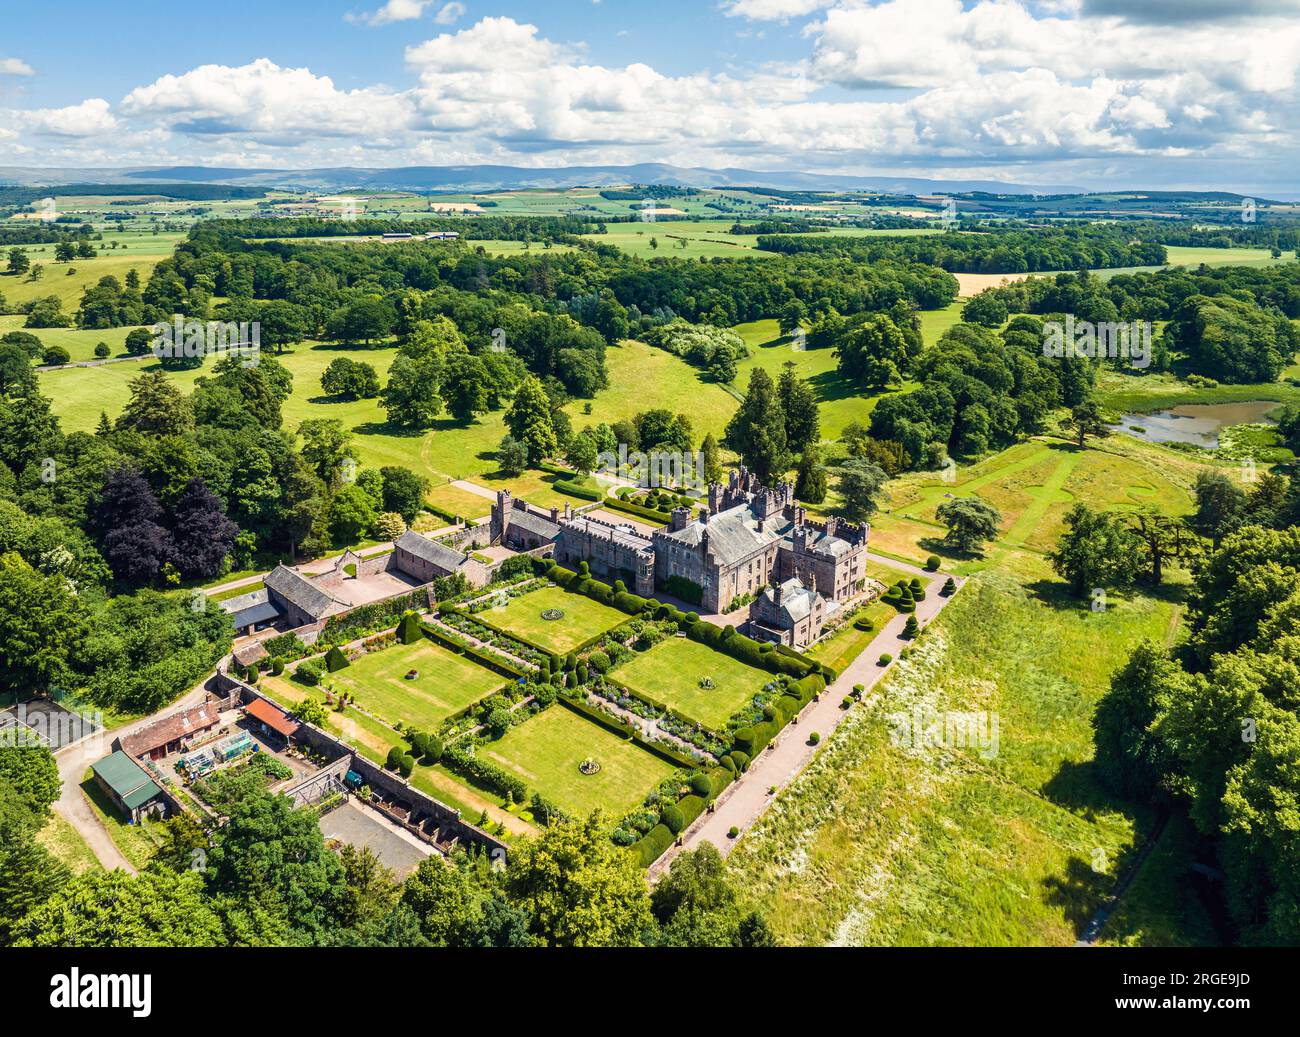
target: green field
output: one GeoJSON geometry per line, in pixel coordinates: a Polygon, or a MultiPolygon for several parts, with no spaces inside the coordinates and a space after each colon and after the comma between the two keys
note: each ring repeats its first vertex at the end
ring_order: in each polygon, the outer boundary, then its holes
{"type": "Polygon", "coordinates": [[[697,442],[709,432],[721,439],[727,423],[738,406],[738,400],[718,383],[702,380],[697,370],[671,354],[636,340],[626,340],[606,350],[609,386],[592,401],[575,400],[566,407],[575,429],[604,422],[610,424],[652,408],[663,408],[690,417],[697,442]],[[586,413],[589,404],[592,412],[586,413]]]}
{"type": "Polygon", "coordinates": [[[600,808],[611,821],[637,806],[654,787],[673,773],[674,767],[650,752],[557,704],[510,730],[503,738],[477,750],[485,757],[513,773],[569,814],[582,816],[600,808]],[[598,773],[586,776],[579,771],[579,764],[591,757],[601,765],[598,773]]]}
{"type": "Polygon", "coordinates": [[[392,724],[399,722],[418,730],[433,731],[448,717],[485,697],[506,684],[506,678],[425,639],[409,645],[396,645],[362,656],[346,668],[330,675],[327,679],[336,690],[350,693],[360,708],[392,724]],[[407,681],[404,675],[412,669],[419,671],[419,678],[407,681]]]}
{"type": "Polygon", "coordinates": [[[666,705],[715,731],[725,731],[727,720],[773,679],[771,675],[689,639],[674,636],[635,657],[612,673],[613,680],[650,700],[666,705]],[[705,677],[711,677],[716,686],[711,689],[700,688],[699,681],[705,677]]]}
{"type": "Polygon", "coordinates": [[[528,643],[554,653],[567,653],[625,621],[628,617],[619,611],[601,604],[579,593],[571,593],[559,587],[547,587],[512,599],[507,604],[475,613],[474,618],[492,627],[511,634],[528,643]],[[562,619],[550,621],[541,618],[541,612],[556,608],[564,613],[562,619]]]}
{"type": "Polygon", "coordinates": [[[37,841],[55,857],[68,867],[74,875],[79,875],[87,871],[101,868],[98,859],[77,829],[56,812],[51,812],[49,820],[37,835],[37,841]]]}
{"type": "MultiPolygon", "coordinates": [[[[728,867],[753,904],[764,903],[783,943],[853,945],[1069,945],[1109,891],[1140,833],[1151,821],[1150,808],[1113,802],[1101,792],[1091,773],[1091,710],[1138,637],[1168,637],[1176,612],[1170,601],[1131,594],[1102,614],[1037,590],[1049,577],[1042,563],[1018,571],[981,573],[949,606],[906,660],[850,715],[821,752],[737,847],[728,867]],[[998,720],[998,746],[991,759],[975,747],[922,746],[894,739],[896,720],[920,709],[927,717],[960,710],[998,720]]],[[[1144,927],[1145,905],[1133,902],[1129,926],[1144,927]]]]}

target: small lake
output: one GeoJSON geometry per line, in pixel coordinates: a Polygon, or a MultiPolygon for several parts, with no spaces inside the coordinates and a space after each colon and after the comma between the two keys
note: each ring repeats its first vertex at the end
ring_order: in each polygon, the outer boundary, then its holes
{"type": "Polygon", "coordinates": [[[1219,404],[1198,404],[1182,405],[1162,411],[1124,414],[1114,430],[1126,432],[1154,442],[1178,442],[1191,444],[1208,449],[1219,447],[1219,433],[1224,427],[1243,424],[1276,423],[1267,417],[1269,412],[1278,409],[1281,405],[1275,401],[1258,400],[1219,404]],[[1140,434],[1135,427],[1143,429],[1140,434]]]}

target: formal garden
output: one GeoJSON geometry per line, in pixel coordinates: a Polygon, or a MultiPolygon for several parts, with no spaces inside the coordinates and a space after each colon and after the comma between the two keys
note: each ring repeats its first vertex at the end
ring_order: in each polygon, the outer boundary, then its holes
{"type": "Polygon", "coordinates": [[[639,698],[660,703],[714,731],[725,731],[729,719],[752,700],[772,678],[770,674],[687,638],[674,636],[633,657],[616,671],[616,682],[639,698]]]}
{"type": "Polygon", "coordinates": [[[516,597],[509,598],[505,603],[476,613],[476,618],[487,625],[512,635],[529,644],[549,652],[567,653],[581,647],[620,624],[627,618],[623,613],[581,594],[571,593],[557,586],[545,586],[541,589],[516,597]]]}
{"type": "Polygon", "coordinates": [[[438,603],[431,614],[408,610],[394,626],[347,645],[334,643],[289,667],[277,656],[257,678],[266,693],[292,709],[299,718],[340,734],[360,751],[499,835],[535,831],[557,819],[603,812],[612,840],[651,864],[835,676],[831,668],[654,601],[593,579],[584,565],[576,572],[538,560],[532,573],[507,586],[493,586],[438,603]]]}
{"type": "Polygon", "coordinates": [[[609,817],[617,819],[642,803],[648,793],[678,770],[674,763],[578,713],[557,704],[509,730],[503,737],[479,749],[481,755],[517,776],[540,794],[542,803],[551,802],[570,815],[583,816],[599,808],[609,817]]]}

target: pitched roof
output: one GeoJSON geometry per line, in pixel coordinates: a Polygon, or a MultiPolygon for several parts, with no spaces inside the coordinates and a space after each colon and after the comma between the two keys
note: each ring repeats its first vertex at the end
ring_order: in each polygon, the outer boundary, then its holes
{"type": "Polygon", "coordinates": [[[264,588],[220,602],[221,608],[232,615],[235,627],[239,629],[277,618],[281,612],[270,602],[268,591],[264,588]]]}
{"type": "Polygon", "coordinates": [[[554,540],[558,534],[560,528],[558,524],[545,517],[524,509],[515,509],[509,512],[509,526],[523,529],[547,540],[554,540]]]}
{"type": "Polygon", "coordinates": [[[292,736],[298,732],[300,724],[281,710],[264,699],[254,698],[251,702],[247,703],[244,708],[247,715],[263,723],[268,727],[287,738],[292,736]]]}
{"type": "Polygon", "coordinates": [[[770,517],[761,523],[748,504],[742,504],[709,518],[707,523],[696,520],[678,532],[666,531],[657,534],[689,547],[698,547],[707,533],[709,549],[721,565],[726,565],[741,561],[763,548],[784,538],[794,523],[779,514],[770,517]]]}
{"type": "Polygon", "coordinates": [[[818,593],[806,587],[798,578],[791,578],[780,585],[781,599],[779,606],[776,600],[776,590],[769,586],[762,591],[760,611],[770,615],[774,613],[779,615],[784,624],[792,625],[811,615],[818,593]]]}
{"type": "Polygon", "coordinates": [[[137,757],[182,738],[214,726],[220,720],[216,708],[206,704],[173,713],[120,739],[120,745],[130,756],[137,757]]]}
{"type": "Polygon", "coordinates": [[[395,548],[403,550],[448,572],[455,572],[468,560],[469,556],[447,545],[415,532],[407,530],[394,543],[395,548]]]}
{"type": "Polygon", "coordinates": [[[317,620],[342,610],[343,605],[313,582],[287,566],[280,564],[263,579],[265,587],[278,594],[310,616],[317,620]]]}
{"type": "Polygon", "coordinates": [[[141,767],[122,750],[118,750],[92,765],[92,770],[118,797],[131,810],[148,802],[160,794],[161,790],[141,767]]]}

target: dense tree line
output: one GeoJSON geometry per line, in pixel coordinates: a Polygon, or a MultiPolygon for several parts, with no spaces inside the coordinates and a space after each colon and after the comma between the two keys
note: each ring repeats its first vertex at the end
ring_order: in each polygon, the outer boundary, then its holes
{"type": "Polygon", "coordinates": [[[1265,267],[1206,267],[1120,274],[1106,280],[1087,273],[1057,275],[1052,278],[1030,278],[1016,284],[986,290],[966,304],[965,318],[996,327],[1012,313],[1028,313],[1059,320],[1066,314],[1094,324],[1142,321],[1170,323],[1157,339],[1152,371],[1183,365],[1187,371],[1227,382],[1274,381],[1300,344],[1292,319],[1300,316],[1300,263],[1265,267]]]}
{"type": "Polygon", "coordinates": [[[259,775],[249,768],[208,779],[206,796],[223,819],[219,826],[207,827],[184,814],[163,823],[163,845],[139,875],[92,870],[76,878],[35,839],[61,789],[57,769],[47,749],[5,746],[0,755],[0,945],[62,947],[316,946],[403,947],[765,947],[776,943],[763,915],[744,910],[714,846],[682,854],[652,893],[634,856],[611,844],[599,815],[551,824],[539,838],[515,846],[504,869],[481,854],[458,851],[449,859],[431,855],[402,883],[369,849],[345,845],[336,852],[325,844],[314,809],[295,809],[290,798],[267,793],[259,775]]]}
{"type": "Polygon", "coordinates": [[[1139,646],[1116,676],[1094,719],[1099,774],[1114,791],[1133,799],[1164,801],[1186,812],[1225,872],[1223,892],[1236,939],[1245,943],[1292,944],[1300,940],[1300,850],[1295,839],[1296,773],[1300,763],[1300,636],[1296,635],[1300,618],[1300,526],[1248,525],[1226,535],[1197,572],[1188,617],[1190,638],[1175,651],[1150,641],[1139,646]]]}
{"type": "MultiPolygon", "coordinates": [[[[1049,414],[1060,406],[1076,406],[1086,400],[1095,374],[1087,358],[1051,358],[1043,356],[1041,323],[1024,315],[1012,321],[1001,334],[974,324],[960,324],[946,331],[937,344],[903,369],[908,377],[921,383],[919,389],[883,397],[871,415],[870,434],[877,440],[899,444],[909,466],[940,468],[949,456],[974,457],[990,449],[1009,446],[1022,436],[1042,432],[1049,414]]],[[[874,336],[888,357],[906,355],[896,326],[879,330],[874,336]]]]}
{"type": "Polygon", "coordinates": [[[771,235],[758,238],[759,249],[786,254],[842,255],[859,262],[923,263],[953,272],[1005,273],[1164,264],[1168,256],[1163,245],[1153,241],[1135,241],[1128,228],[1118,229],[1102,225],[1059,228],[1006,229],[993,232],[944,234],[909,237],[865,237],[825,235],[810,237],[771,235]]]}

